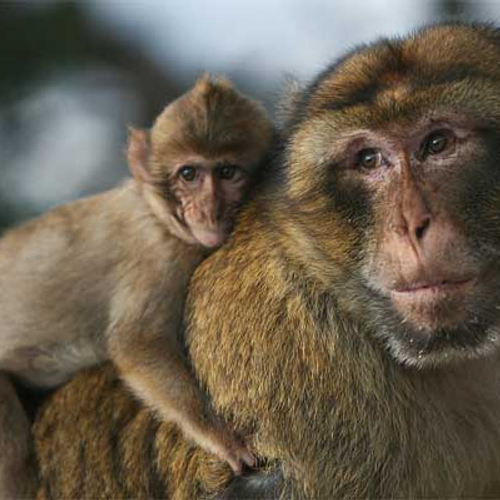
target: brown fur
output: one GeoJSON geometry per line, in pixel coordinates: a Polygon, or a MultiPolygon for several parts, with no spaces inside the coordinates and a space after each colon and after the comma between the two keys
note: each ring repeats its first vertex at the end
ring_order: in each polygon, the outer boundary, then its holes
{"type": "Polygon", "coordinates": [[[184,439],[175,426],[168,422],[160,423],[148,409],[134,401],[118,378],[114,368],[109,365],[101,369],[85,373],[76,377],[75,381],[57,393],[50,408],[45,409],[46,422],[40,422],[36,427],[41,476],[51,481],[43,481],[37,499],[72,498],[194,498],[202,496],[202,492],[219,489],[234,476],[229,467],[184,439]],[[68,414],[59,413],[55,408],[69,404],[75,410],[71,430],[67,423],[68,414]],[[75,386],[79,386],[80,394],[78,400],[72,401],[75,386]],[[96,419],[91,423],[85,417],[90,411],[96,419]],[[103,425],[110,430],[109,434],[101,435],[103,425]],[[190,481],[179,487],[184,477],[191,477],[190,481]],[[63,442],[73,442],[76,446],[65,446],[63,442]],[[62,431],[54,434],[55,427],[62,431]]]}
{"type": "MultiPolygon", "coordinates": [[[[224,498],[475,498],[500,496],[500,380],[499,349],[470,351],[469,359],[457,358],[451,363],[409,366],[395,359],[380,331],[397,324],[382,321],[392,311],[385,301],[374,311],[359,270],[375,252],[372,208],[362,190],[350,197],[354,182],[331,172],[336,167],[321,158],[325,144],[336,144],[349,129],[381,132],[393,124],[415,121],[415,114],[431,114],[440,111],[464,114],[488,126],[496,141],[489,143],[488,158],[495,157],[500,125],[500,36],[494,28],[461,26],[434,27],[402,40],[384,41],[358,51],[324,73],[302,93],[288,119],[281,176],[244,210],[230,242],[196,269],[188,301],[189,351],[196,373],[218,409],[243,434],[251,433],[256,451],[268,459],[271,469],[226,484],[227,475],[213,482],[199,452],[182,449],[172,430],[160,425],[155,434],[165,431],[171,440],[164,442],[165,462],[156,462],[161,473],[168,474],[168,485],[161,491],[173,498],[204,498],[207,490],[224,498]],[[181,474],[174,464],[188,464],[181,474]],[[203,476],[203,488],[194,489],[203,476]]],[[[63,499],[76,495],[80,488],[105,484],[120,476],[108,460],[103,471],[89,471],[95,462],[75,456],[80,442],[57,438],[75,430],[74,418],[93,429],[80,435],[89,439],[89,445],[110,454],[111,447],[101,439],[115,433],[115,423],[99,421],[96,408],[83,408],[79,401],[82,391],[102,388],[98,396],[121,405],[125,399],[111,390],[108,373],[95,373],[65,388],[46,408],[37,425],[37,445],[42,468],[41,499],[53,487],[63,499]],[[50,456],[62,458],[62,463],[47,469],[50,456]]],[[[455,216],[479,250],[496,252],[500,241],[498,176],[482,176],[488,165],[483,156],[468,180],[473,184],[463,203],[471,203],[471,192],[475,193],[473,207],[457,204],[455,216]]],[[[139,457],[131,467],[150,481],[157,469],[139,457]]],[[[136,425],[127,432],[118,430],[123,441],[142,434],[136,425]]],[[[124,496],[119,487],[110,487],[105,497],[124,496]]],[[[142,496],[143,490],[134,487],[129,496],[142,496]]],[[[451,179],[465,175],[456,171],[451,179]]],[[[498,269],[491,278],[498,282],[498,269]]],[[[490,318],[498,327],[498,316],[490,318]]]]}
{"type": "Polygon", "coordinates": [[[234,156],[238,158],[242,165],[252,166],[268,151],[270,135],[272,131],[271,124],[266,121],[266,114],[261,104],[244,98],[234,89],[229,81],[220,77],[215,79],[208,75],[204,75],[199,79],[194,88],[169,106],[167,113],[162,113],[155,122],[151,138],[153,145],[153,159],[152,174],[162,176],[164,162],[173,164],[189,155],[198,155],[208,159],[234,156]]]}
{"type": "Polygon", "coordinates": [[[0,241],[0,441],[5,454],[0,454],[0,498],[21,495],[28,485],[29,435],[28,425],[7,373],[35,387],[54,387],[68,380],[80,370],[112,358],[122,377],[135,394],[161,418],[176,423],[187,437],[228,461],[237,473],[243,462],[253,464],[253,457],[243,444],[209,410],[184,357],[181,324],[183,306],[189,279],[194,269],[208,253],[198,236],[212,230],[221,242],[231,229],[236,209],[245,199],[273,139],[273,127],[262,107],[238,93],[228,81],[203,76],[192,90],[166,108],[150,132],[131,130],[128,157],[134,179],[111,191],[58,208],[39,218],[7,232],[0,241]],[[190,163],[194,155],[204,181],[193,186],[177,175],[175,162],[190,163]],[[238,175],[231,178],[220,176],[220,170],[227,162],[238,166],[238,175]],[[235,113],[249,113],[244,118],[235,113]]]}

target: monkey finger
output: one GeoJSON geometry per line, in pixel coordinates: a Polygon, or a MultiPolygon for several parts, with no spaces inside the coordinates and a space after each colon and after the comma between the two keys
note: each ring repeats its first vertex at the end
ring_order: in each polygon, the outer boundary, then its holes
{"type": "Polygon", "coordinates": [[[250,451],[246,449],[243,449],[240,455],[241,460],[249,467],[252,468],[256,467],[257,461],[257,459],[255,455],[250,451]]]}
{"type": "Polygon", "coordinates": [[[222,458],[229,464],[235,475],[239,475],[238,476],[242,474],[242,464],[240,460],[235,456],[231,454],[232,455],[227,455],[222,458]]]}

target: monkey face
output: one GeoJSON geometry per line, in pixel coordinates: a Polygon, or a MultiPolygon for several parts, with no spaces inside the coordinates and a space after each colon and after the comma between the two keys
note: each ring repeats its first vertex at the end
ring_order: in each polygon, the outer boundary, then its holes
{"type": "Polygon", "coordinates": [[[174,196],[176,201],[175,211],[178,217],[189,230],[198,243],[209,248],[218,247],[224,242],[232,228],[237,208],[241,205],[248,190],[249,176],[243,168],[236,164],[223,160],[209,161],[203,158],[196,158],[178,166],[174,170],[171,192],[174,196]]]}
{"type": "MultiPolygon", "coordinates": [[[[488,234],[483,229],[483,219],[476,214],[484,201],[477,195],[488,192],[479,188],[478,168],[485,178],[495,179],[495,162],[490,156],[496,148],[482,124],[470,122],[462,116],[442,116],[426,117],[414,126],[406,125],[403,133],[396,128],[372,133],[367,141],[355,145],[351,165],[344,174],[363,189],[371,224],[365,253],[360,260],[359,273],[365,286],[374,297],[373,315],[378,319],[377,333],[387,340],[395,355],[406,362],[421,364],[474,356],[490,351],[497,343],[499,277],[497,241],[498,228],[488,234]]],[[[496,194],[492,191],[490,201],[495,203],[496,194]]]]}
{"type": "Polygon", "coordinates": [[[332,286],[340,302],[358,303],[363,318],[399,361],[415,366],[433,366],[480,356],[500,349],[500,104],[500,81],[497,68],[500,64],[500,43],[493,31],[480,37],[468,27],[444,27],[427,29],[415,37],[395,42],[385,41],[356,53],[324,73],[304,94],[291,125],[286,157],[289,168],[287,195],[297,209],[297,216],[321,255],[325,273],[335,277],[332,286]],[[495,63],[494,68],[462,61],[464,48],[472,39],[481,44],[495,63]],[[447,46],[448,52],[438,51],[441,43],[447,46]]]}

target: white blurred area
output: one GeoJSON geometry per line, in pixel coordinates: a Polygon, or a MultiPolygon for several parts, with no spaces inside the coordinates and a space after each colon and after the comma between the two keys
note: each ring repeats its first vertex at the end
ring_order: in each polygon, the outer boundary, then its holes
{"type": "MultiPolygon", "coordinates": [[[[142,49],[157,64],[174,77],[180,89],[187,89],[202,71],[219,72],[229,75],[243,91],[272,105],[288,75],[307,82],[333,60],[360,43],[369,42],[381,36],[402,35],[426,23],[437,21],[435,14],[436,0],[210,0],[87,0],[80,3],[89,22],[97,25],[99,29],[142,49]]],[[[43,79],[15,104],[17,135],[13,138],[9,121],[14,109],[0,108],[0,196],[13,206],[18,218],[30,216],[54,205],[90,193],[106,189],[128,174],[123,153],[126,140],[126,125],[139,119],[137,97],[125,81],[101,68],[89,70],[74,67],[43,79]],[[105,84],[99,85],[99,78],[104,78],[105,84]]],[[[500,11],[500,2],[472,2],[478,19],[496,20],[500,11]]],[[[23,3],[23,8],[43,9],[60,0],[34,0],[23,3]]]]}
{"type": "Polygon", "coordinates": [[[132,37],[154,54],[155,58],[170,66],[174,65],[184,84],[188,85],[202,70],[221,72],[238,78],[249,77],[260,94],[275,89],[287,74],[306,81],[345,50],[378,37],[405,33],[429,20],[432,2],[409,0],[268,0],[239,1],[235,0],[118,0],[89,0],[85,3],[90,13],[106,23],[112,29],[117,29],[122,37],[132,37]]]}
{"type": "Polygon", "coordinates": [[[1,184],[4,198],[14,206],[19,207],[20,216],[33,210],[46,210],[55,204],[70,201],[76,196],[110,188],[116,181],[116,166],[121,165],[126,176],[123,148],[117,148],[118,141],[122,141],[125,133],[125,114],[134,115],[135,97],[117,82],[102,85],[97,93],[94,89],[96,77],[105,75],[104,69],[102,74],[98,71],[87,74],[77,71],[61,74],[40,82],[33,94],[18,102],[16,117],[20,137],[15,141],[0,140],[1,160],[9,165],[2,173],[1,184]],[[116,111],[128,110],[120,116],[116,111]]]}

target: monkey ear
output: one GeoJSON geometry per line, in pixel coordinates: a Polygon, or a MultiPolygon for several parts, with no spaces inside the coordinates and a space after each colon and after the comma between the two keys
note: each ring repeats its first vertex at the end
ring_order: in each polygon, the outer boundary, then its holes
{"type": "Polygon", "coordinates": [[[289,121],[296,113],[300,105],[304,88],[302,84],[297,81],[292,75],[287,75],[285,82],[283,96],[276,106],[276,115],[279,126],[285,127],[289,121]]]}
{"type": "Polygon", "coordinates": [[[136,129],[129,127],[129,135],[127,149],[127,157],[130,170],[135,179],[140,182],[151,183],[151,175],[148,167],[149,147],[149,136],[148,131],[136,129]]]}

